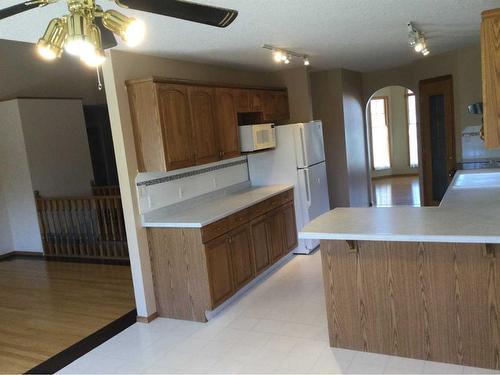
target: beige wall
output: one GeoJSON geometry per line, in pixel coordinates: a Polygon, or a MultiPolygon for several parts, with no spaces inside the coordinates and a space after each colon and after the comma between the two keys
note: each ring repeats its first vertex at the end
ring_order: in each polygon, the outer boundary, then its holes
{"type": "Polygon", "coordinates": [[[138,171],[129,105],[125,81],[153,76],[204,81],[269,86],[281,86],[286,85],[289,89],[293,121],[308,119],[313,110],[307,109],[308,104],[302,104],[304,94],[301,90],[308,85],[308,77],[303,70],[295,70],[278,74],[239,70],[210,65],[180,61],[116,51],[110,51],[104,69],[104,76],[119,177],[124,210],[138,315],[143,316],[149,316],[156,311],[146,231],[141,226],[135,185],[135,181],[138,171]]]}
{"type": "Polygon", "coordinates": [[[41,60],[36,54],[34,44],[0,40],[0,100],[7,98],[26,97],[82,98],[84,104],[98,104],[105,103],[104,91],[99,92],[97,88],[96,71],[87,68],[74,59],[65,55],[60,60],[49,62],[41,60]]]}
{"type": "Polygon", "coordinates": [[[272,77],[269,79],[274,82],[275,78],[282,85],[288,88],[290,112],[290,123],[308,122],[314,120],[313,113],[311,95],[311,86],[309,69],[305,67],[296,68],[280,71],[274,74],[265,74],[268,76],[276,76],[276,78],[272,77]]]}
{"type": "MultiPolygon", "coordinates": [[[[380,97],[387,97],[389,109],[388,117],[389,123],[391,151],[391,168],[386,170],[377,171],[371,170],[371,177],[407,174],[418,174],[418,168],[410,168],[409,164],[409,147],[406,99],[406,88],[399,86],[391,86],[377,91],[373,96],[380,97]]],[[[369,118],[367,114],[367,122],[369,118]]]]}
{"type": "Polygon", "coordinates": [[[364,105],[361,74],[343,69],[335,69],[327,72],[316,72],[311,74],[311,87],[314,117],[323,122],[326,161],[330,199],[331,207],[369,206],[367,158],[365,135],[364,105]]]}
{"type": "MultiPolygon", "coordinates": [[[[420,80],[452,74],[454,83],[455,126],[457,153],[457,161],[461,161],[461,131],[467,126],[480,123],[478,116],[468,114],[467,106],[475,102],[482,101],[481,86],[481,63],[480,46],[478,45],[442,54],[420,59],[409,65],[394,69],[378,71],[363,74],[363,88],[366,103],[373,93],[382,88],[389,86],[401,85],[409,88],[416,93],[418,104],[418,85],[420,80]]],[[[419,114],[417,110],[417,118],[419,114]]]]}

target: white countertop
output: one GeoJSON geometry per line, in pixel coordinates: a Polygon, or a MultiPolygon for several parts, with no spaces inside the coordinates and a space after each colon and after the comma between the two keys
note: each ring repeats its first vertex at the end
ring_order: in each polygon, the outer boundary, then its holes
{"type": "Polygon", "coordinates": [[[500,243],[500,186],[493,185],[486,187],[456,187],[460,175],[469,174],[499,173],[499,170],[470,170],[458,172],[448,190],[439,207],[424,207],[420,208],[412,207],[370,208],[338,208],[327,213],[314,220],[303,228],[298,237],[304,239],[335,240],[411,241],[424,242],[496,243],[500,243]]]}
{"type": "Polygon", "coordinates": [[[144,227],[159,227],[170,228],[174,227],[195,228],[200,228],[214,222],[224,218],[239,211],[293,188],[293,185],[271,185],[269,186],[247,186],[237,190],[223,192],[220,196],[208,195],[197,198],[196,204],[177,205],[173,210],[172,207],[165,207],[142,215],[142,223],[144,227]]]}

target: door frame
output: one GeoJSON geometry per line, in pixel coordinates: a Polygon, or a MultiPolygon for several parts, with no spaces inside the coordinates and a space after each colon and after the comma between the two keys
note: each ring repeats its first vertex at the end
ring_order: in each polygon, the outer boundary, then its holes
{"type": "MultiPolygon", "coordinates": [[[[450,183],[456,170],[456,147],[454,97],[453,75],[445,75],[419,81],[419,101],[420,123],[421,140],[420,144],[421,150],[421,170],[423,193],[423,206],[434,206],[439,205],[439,202],[434,200],[432,196],[432,148],[429,115],[429,107],[425,105],[423,91],[426,85],[436,83],[444,83],[445,97],[449,97],[445,102],[445,123],[446,135],[447,155],[448,183],[450,183]]],[[[444,89],[436,90],[442,93],[444,89]]]]}

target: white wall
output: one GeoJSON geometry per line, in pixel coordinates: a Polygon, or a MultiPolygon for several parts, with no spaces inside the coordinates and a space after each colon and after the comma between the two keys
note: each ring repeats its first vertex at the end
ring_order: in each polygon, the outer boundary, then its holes
{"type": "MultiPolygon", "coordinates": [[[[7,253],[13,250],[13,242],[10,224],[9,220],[8,213],[3,191],[1,190],[2,184],[0,183],[0,255],[7,253]]],[[[0,181],[1,181],[2,177],[0,175],[0,181]]]]}
{"type": "Polygon", "coordinates": [[[19,106],[30,170],[33,190],[39,191],[42,196],[49,197],[72,196],[91,196],[91,182],[93,178],[93,172],[81,99],[18,99],[19,106]]]}
{"type": "Polygon", "coordinates": [[[42,245],[29,166],[21,123],[21,116],[19,110],[18,101],[0,102],[0,174],[1,178],[0,183],[6,210],[8,214],[12,238],[12,248],[3,251],[25,251],[42,252],[42,245]]]}

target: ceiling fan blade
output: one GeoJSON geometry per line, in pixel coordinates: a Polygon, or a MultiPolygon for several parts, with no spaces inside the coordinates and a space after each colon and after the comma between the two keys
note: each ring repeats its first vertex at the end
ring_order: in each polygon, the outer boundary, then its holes
{"type": "Polygon", "coordinates": [[[227,27],[236,19],[238,12],[234,10],[216,7],[194,3],[182,0],[115,0],[117,4],[128,8],[167,16],[204,24],[219,27],[227,27]]]}
{"type": "Polygon", "coordinates": [[[38,3],[34,1],[26,1],[26,2],[11,6],[0,10],[0,20],[35,8],[47,5],[47,3],[42,3],[40,2],[38,3]]]}
{"type": "Polygon", "coordinates": [[[119,44],[118,43],[113,33],[103,25],[102,18],[97,16],[94,20],[95,25],[98,27],[101,33],[102,46],[104,50],[115,47],[119,44]]]}

